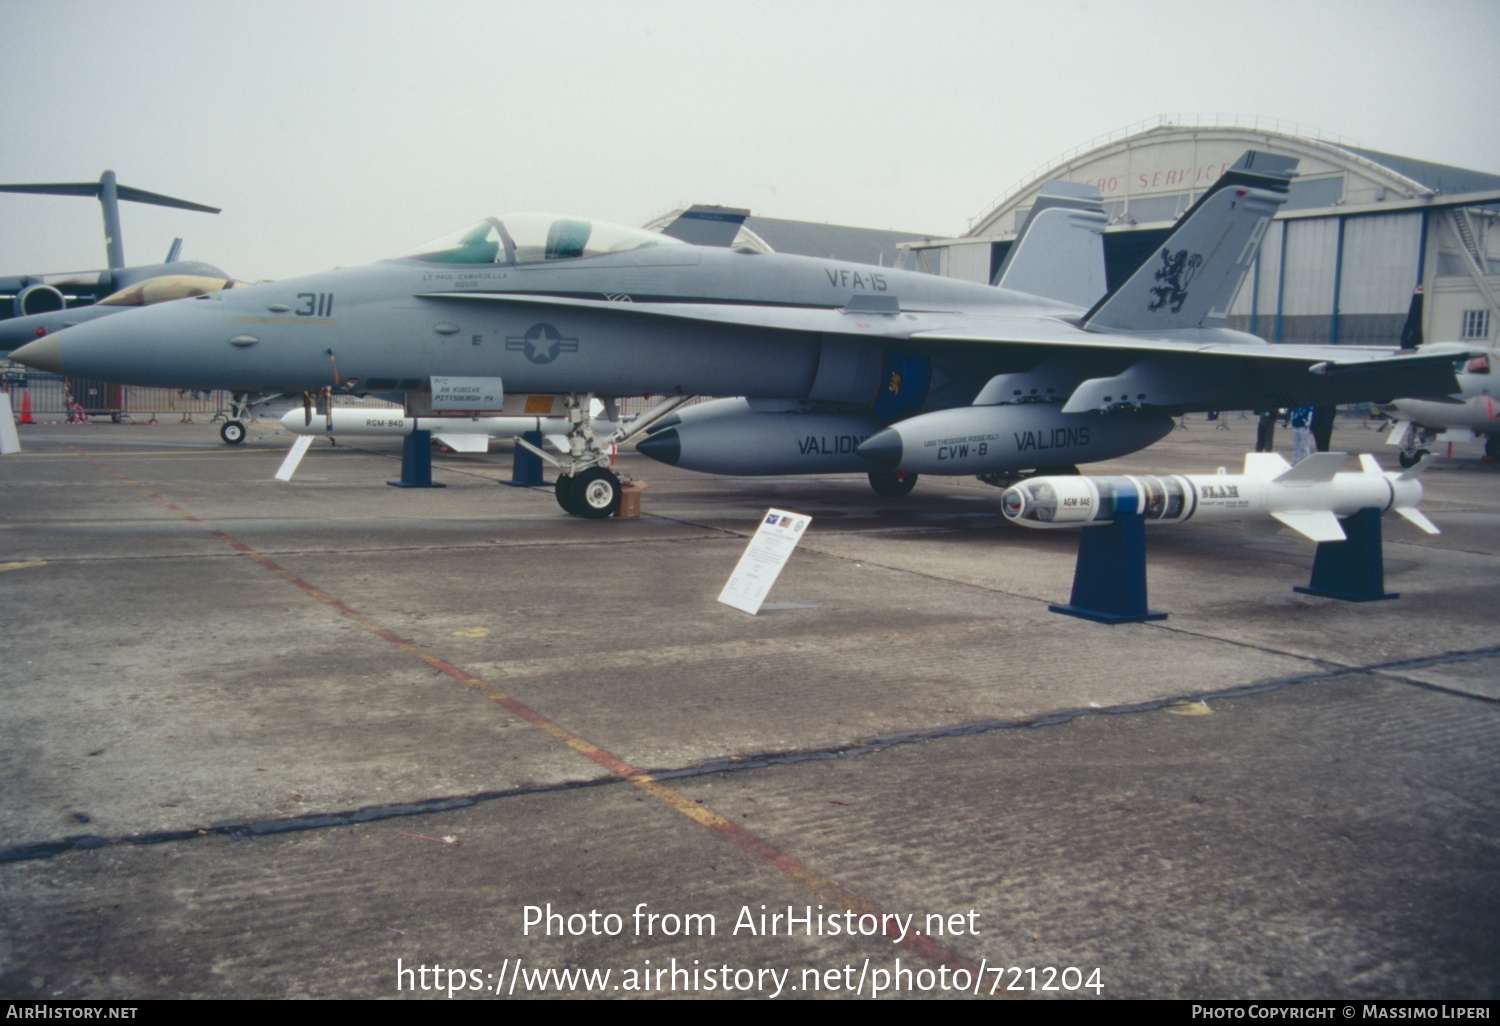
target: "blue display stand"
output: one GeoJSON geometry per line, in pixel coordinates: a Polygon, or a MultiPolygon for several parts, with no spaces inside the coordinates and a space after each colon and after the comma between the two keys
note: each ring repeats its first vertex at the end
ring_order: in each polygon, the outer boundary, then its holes
{"type": "Polygon", "coordinates": [[[401,478],[399,481],[388,481],[389,486],[405,488],[440,488],[446,485],[432,482],[431,432],[426,430],[418,430],[405,437],[403,443],[401,478]]]}
{"type": "Polygon", "coordinates": [[[1339,520],[1347,537],[1346,541],[1318,543],[1311,580],[1308,586],[1296,586],[1293,591],[1346,601],[1363,602],[1398,598],[1400,594],[1384,591],[1382,539],[1380,522],[1381,510],[1366,508],[1339,520]]]}
{"type": "MultiPolygon", "coordinates": [[[[544,482],[542,458],[518,443],[514,448],[512,478],[507,483],[514,486],[523,487],[541,486],[544,482]]],[[[520,438],[539,447],[543,444],[543,437],[540,431],[527,431],[520,438]]]]}
{"type": "Polygon", "coordinates": [[[1144,515],[1138,513],[1121,515],[1107,525],[1085,527],[1080,532],[1079,547],[1070,603],[1048,605],[1050,611],[1108,624],[1129,623],[1166,619],[1168,613],[1147,609],[1144,515]]]}

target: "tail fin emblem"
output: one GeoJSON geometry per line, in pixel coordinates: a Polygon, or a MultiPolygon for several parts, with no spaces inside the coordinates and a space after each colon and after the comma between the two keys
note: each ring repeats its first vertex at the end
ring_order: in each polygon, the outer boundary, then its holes
{"type": "Polygon", "coordinates": [[[1164,284],[1149,289],[1155,299],[1147,305],[1148,310],[1155,311],[1170,303],[1170,313],[1179,313],[1188,295],[1187,288],[1203,261],[1203,255],[1196,253],[1189,255],[1186,249],[1178,250],[1175,254],[1164,248],[1161,252],[1164,266],[1154,272],[1153,279],[1164,284]]]}

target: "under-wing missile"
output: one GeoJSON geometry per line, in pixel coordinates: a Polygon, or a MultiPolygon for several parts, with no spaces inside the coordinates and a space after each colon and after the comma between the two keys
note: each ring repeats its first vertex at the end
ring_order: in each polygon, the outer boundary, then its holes
{"type": "Polygon", "coordinates": [[[1347,538],[1337,519],[1365,508],[1392,510],[1431,535],[1440,531],[1416,508],[1423,494],[1417,475],[1428,466],[1431,458],[1403,472],[1384,472],[1372,455],[1360,455],[1361,472],[1339,472],[1347,459],[1344,453],[1317,453],[1292,466],[1276,453],[1247,453],[1243,474],[1183,475],[1061,476],[1031,478],[1006,490],[1002,497],[1002,512],[1011,521],[1028,527],[1043,528],[1104,524],[1124,514],[1143,513],[1147,521],[1178,523],[1191,519],[1237,519],[1270,516],[1316,542],[1339,541],[1347,538]]]}
{"type": "MultiPolygon", "coordinates": [[[[568,420],[561,417],[512,416],[500,417],[408,417],[399,410],[334,407],[330,415],[320,412],[313,413],[310,420],[302,408],[293,409],[281,417],[281,425],[292,434],[318,436],[407,436],[419,430],[431,431],[435,439],[457,452],[486,452],[490,437],[517,437],[534,430],[549,438],[564,438],[569,430],[568,420]]],[[[614,425],[601,421],[594,421],[595,430],[612,430],[614,425]]]]}

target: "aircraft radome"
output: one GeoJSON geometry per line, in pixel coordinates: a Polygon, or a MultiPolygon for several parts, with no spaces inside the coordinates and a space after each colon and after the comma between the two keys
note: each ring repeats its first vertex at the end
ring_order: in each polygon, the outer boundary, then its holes
{"type": "Polygon", "coordinates": [[[608,466],[609,447],[652,430],[639,451],[691,469],[742,474],[863,471],[881,491],[900,493],[917,473],[999,476],[1119,457],[1152,444],[1186,411],[1319,405],[1451,392],[1456,388],[1450,357],[1351,347],[1275,345],[1223,327],[1228,308],[1287,189],[1295,160],[1250,151],[1195,203],[1162,246],[1103,298],[1102,213],[1098,196],[1075,184],[1038,203],[993,286],[838,261],[694,245],[638,229],[543,213],[489,218],[400,258],[129,311],[27,344],[13,358],[38,369],[133,384],[270,392],[332,389],[405,392],[416,407],[432,376],[499,378],[506,393],[561,394],[572,423],[556,489],[560,506],[585,517],[609,516],[618,504],[619,482],[608,466]],[[584,414],[592,397],[666,396],[633,422],[601,437],[584,414]],[[694,396],[736,396],[732,401],[671,413],[694,396]]]}

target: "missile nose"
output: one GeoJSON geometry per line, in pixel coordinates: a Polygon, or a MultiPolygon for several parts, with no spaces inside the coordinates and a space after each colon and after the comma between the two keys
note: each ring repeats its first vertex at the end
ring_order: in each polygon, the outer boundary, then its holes
{"type": "Polygon", "coordinates": [[[681,440],[675,427],[653,433],[636,444],[637,451],[660,462],[670,465],[677,465],[681,456],[681,440]]]}
{"type": "Polygon", "coordinates": [[[10,359],[36,370],[59,374],[63,373],[62,351],[60,337],[48,335],[20,347],[11,353],[10,359]]]}
{"type": "Polygon", "coordinates": [[[875,465],[887,470],[894,470],[899,466],[903,453],[902,437],[894,430],[886,428],[869,437],[854,450],[858,455],[875,465]]]}

